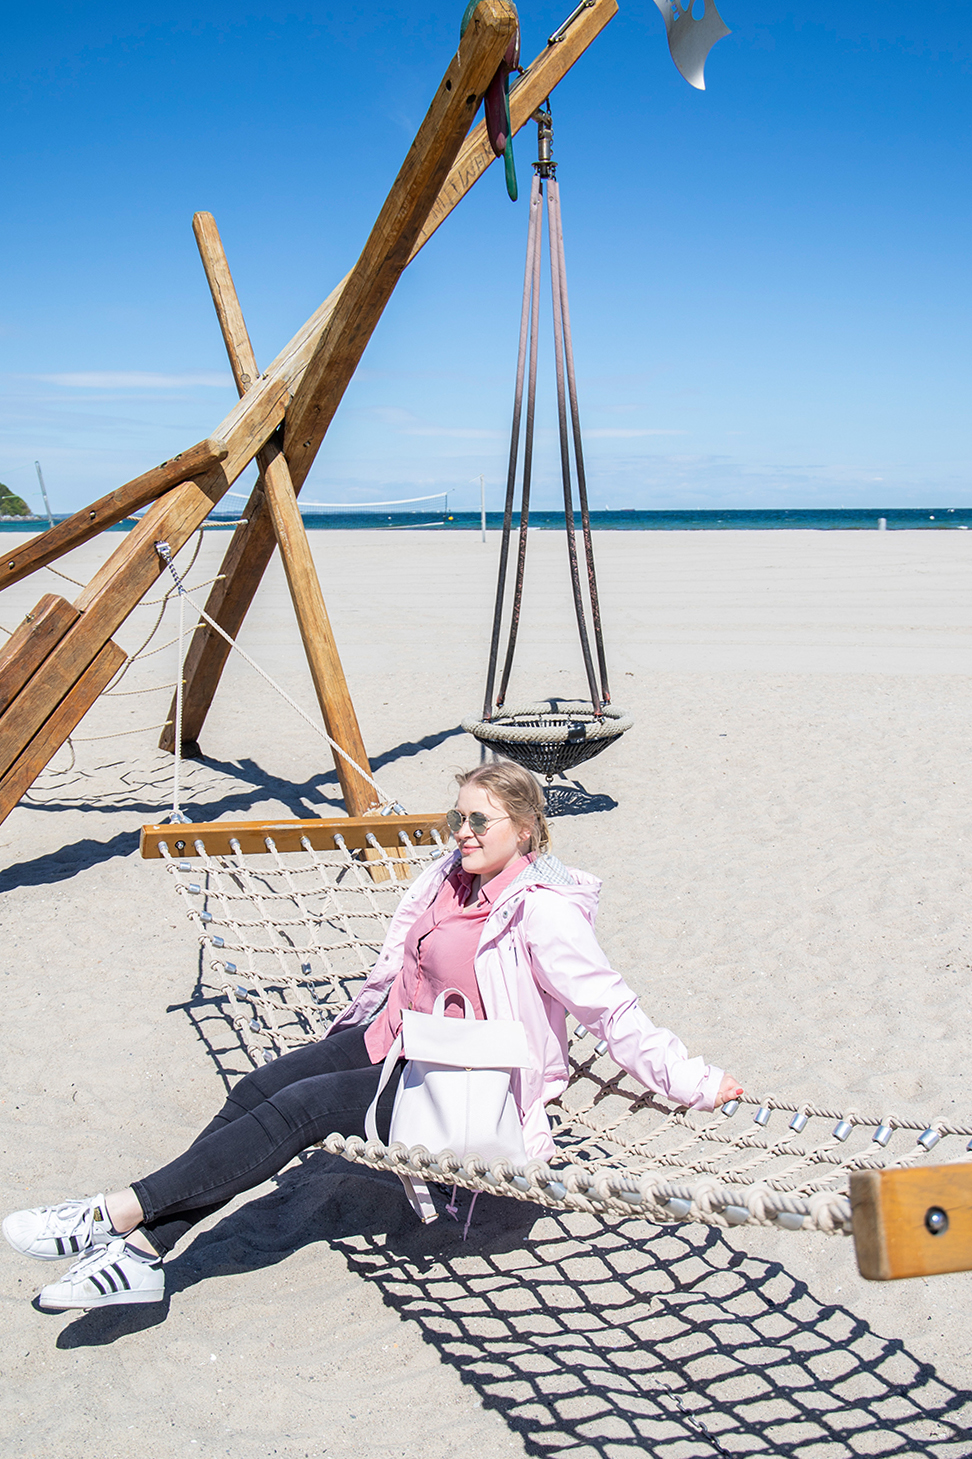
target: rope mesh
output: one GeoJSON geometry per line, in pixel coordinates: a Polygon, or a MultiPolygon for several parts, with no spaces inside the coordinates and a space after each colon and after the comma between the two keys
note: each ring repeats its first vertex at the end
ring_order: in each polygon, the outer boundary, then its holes
{"type": "MultiPolygon", "coordinates": [[[[619,1217],[636,1213],[652,1221],[693,1220],[720,1226],[751,1224],[849,1234],[851,1227],[847,1184],[851,1170],[911,1166],[935,1150],[935,1160],[968,1160],[972,1125],[936,1119],[928,1123],[857,1110],[746,1096],[724,1113],[704,1114],[672,1106],[620,1070],[584,1030],[576,1030],[571,1041],[569,1086],[548,1108],[558,1150],[550,1162],[486,1161],[333,1134],[323,1148],[365,1165],[529,1200],[550,1208],[619,1217]]],[[[194,860],[175,861],[164,843],[162,857],[200,937],[208,978],[251,1061],[257,1065],[319,1038],[356,992],[373,964],[409,877],[445,851],[440,840],[418,847],[400,831],[400,856],[372,843],[368,850],[352,853],[341,841],[332,852],[315,851],[304,838],[303,853],[280,854],[268,836],[266,855],[211,856],[197,839],[194,860]]]]}

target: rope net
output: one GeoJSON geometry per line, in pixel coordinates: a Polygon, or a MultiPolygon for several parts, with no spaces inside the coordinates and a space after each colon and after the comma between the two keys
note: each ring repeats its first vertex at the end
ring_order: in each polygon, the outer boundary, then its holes
{"type": "MultiPolygon", "coordinates": [[[[850,1234],[852,1217],[846,1188],[851,1170],[911,1166],[935,1150],[936,1160],[970,1160],[972,1126],[937,1119],[927,1123],[859,1111],[747,1096],[713,1115],[676,1108],[629,1077],[582,1028],[573,1031],[570,1052],[571,1079],[562,1096],[548,1105],[558,1153],[550,1162],[493,1161],[333,1134],[322,1142],[324,1149],[364,1165],[532,1201],[549,1208],[618,1217],[636,1214],[655,1222],[698,1221],[722,1227],[747,1224],[850,1234]]],[[[256,1066],[323,1035],[331,1020],[347,1005],[375,962],[390,920],[411,876],[446,850],[435,832],[431,844],[418,845],[400,830],[400,845],[389,852],[372,837],[365,850],[352,853],[338,835],[334,852],[315,851],[304,837],[302,853],[280,853],[268,835],[266,855],[245,855],[214,856],[196,839],[193,860],[175,860],[162,842],[161,853],[203,945],[204,979],[216,991],[245,1051],[256,1066]]]]}

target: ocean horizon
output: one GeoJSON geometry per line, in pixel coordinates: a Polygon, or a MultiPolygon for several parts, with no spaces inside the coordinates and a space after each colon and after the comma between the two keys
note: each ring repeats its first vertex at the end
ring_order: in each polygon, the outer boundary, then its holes
{"type": "MultiPolygon", "coordinates": [[[[739,509],[606,509],[590,512],[593,531],[647,531],[778,530],[858,531],[885,530],[966,530],[972,527],[972,507],[872,508],[739,509]]],[[[431,512],[427,511],[391,512],[356,508],[347,510],[305,511],[302,515],[307,530],[407,530],[430,529],[472,531],[482,529],[479,511],[431,512]]],[[[564,530],[564,511],[536,511],[530,513],[529,528],[539,530],[564,530]]],[[[50,530],[46,519],[0,519],[0,531],[50,530]]],[[[232,530],[239,514],[213,513],[206,524],[209,529],[232,530]]],[[[502,528],[503,512],[486,513],[487,530],[496,532],[502,528]]],[[[137,518],[129,518],[105,530],[128,531],[136,524],[137,518]]],[[[55,514],[55,525],[72,514],[55,514]]],[[[513,528],[519,527],[519,513],[513,513],[513,528]]]]}

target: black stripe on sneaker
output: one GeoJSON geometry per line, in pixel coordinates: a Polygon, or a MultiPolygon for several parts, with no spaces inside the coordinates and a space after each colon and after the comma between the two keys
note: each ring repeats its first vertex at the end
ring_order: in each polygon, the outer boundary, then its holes
{"type": "Polygon", "coordinates": [[[70,1238],[70,1244],[72,1253],[78,1253],[82,1248],[80,1240],[75,1235],[70,1238]]]}
{"type": "Polygon", "coordinates": [[[55,1242],[57,1249],[58,1255],[63,1256],[65,1255],[64,1244],[62,1238],[55,1238],[55,1242]]]}
{"type": "Polygon", "coordinates": [[[101,1295],[107,1295],[105,1287],[100,1283],[95,1275],[89,1275],[88,1279],[97,1289],[101,1295]]]}
{"type": "Polygon", "coordinates": [[[112,1292],[118,1292],[118,1287],[112,1275],[110,1268],[102,1268],[98,1274],[109,1284],[112,1292]]]}
{"type": "Polygon", "coordinates": [[[131,1290],[131,1285],[126,1276],[122,1268],[116,1262],[112,1266],[111,1270],[116,1273],[120,1279],[125,1290],[131,1290]]]}

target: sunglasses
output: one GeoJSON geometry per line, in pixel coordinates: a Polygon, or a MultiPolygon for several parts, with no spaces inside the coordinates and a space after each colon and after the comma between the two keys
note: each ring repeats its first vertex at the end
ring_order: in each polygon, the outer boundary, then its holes
{"type": "Polygon", "coordinates": [[[483,835],[488,829],[490,825],[505,819],[509,819],[509,815],[490,819],[482,811],[474,811],[465,816],[456,809],[451,809],[446,813],[445,820],[450,832],[454,835],[458,834],[464,822],[468,823],[470,831],[477,836],[483,835]]]}

